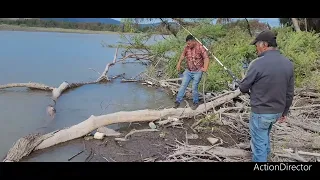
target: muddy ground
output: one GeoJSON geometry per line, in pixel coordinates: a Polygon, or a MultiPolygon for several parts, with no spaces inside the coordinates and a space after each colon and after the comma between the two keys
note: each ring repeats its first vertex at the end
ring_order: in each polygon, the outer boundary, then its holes
{"type": "MultiPolygon", "coordinates": [[[[235,135],[228,131],[226,127],[222,126],[218,127],[220,130],[216,128],[203,132],[197,134],[199,139],[190,139],[186,140],[186,132],[189,134],[194,134],[194,131],[190,127],[196,121],[193,119],[186,119],[184,122],[183,128],[169,127],[159,127],[159,132],[138,132],[130,136],[128,141],[123,142],[121,141],[115,141],[115,137],[106,137],[102,140],[94,140],[96,139],[88,140],[83,140],[86,149],[85,153],[87,156],[86,162],[91,162],[141,162],[149,160],[152,161],[165,160],[172,152],[177,140],[181,142],[186,142],[191,145],[204,145],[209,146],[211,145],[207,139],[209,137],[220,137],[224,142],[223,147],[233,146],[240,142],[235,135]]],[[[122,133],[122,138],[133,129],[139,130],[140,129],[150,129],[149,124],[133,123],[127,128],[123,128],[118,131],[122,133]]]]}

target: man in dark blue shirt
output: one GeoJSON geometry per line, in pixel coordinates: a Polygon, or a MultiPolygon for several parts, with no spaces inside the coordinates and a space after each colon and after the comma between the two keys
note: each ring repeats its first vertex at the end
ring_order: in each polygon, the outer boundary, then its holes
{"type": "Polygon", "coordinates": [[[259,57],[251,62],[249,65],[247,73],[244,79],[239,84],[239,88],[241,92],[246,93],[250,91],[250,101],[252,113],[251,114],[249,124],[251,139],[250,143],[253,154],[252,160],[255,162],[267,162],[268,156],[270,153],[270,133],[272,126],[276,121],[283,122],[285,121],[294,96],[294,72],[293,63],[287,58],[282,55],[277,48],[276,35],[268,30],[260,33],[251,44],[256,46],[257,52],[259,57]]]}

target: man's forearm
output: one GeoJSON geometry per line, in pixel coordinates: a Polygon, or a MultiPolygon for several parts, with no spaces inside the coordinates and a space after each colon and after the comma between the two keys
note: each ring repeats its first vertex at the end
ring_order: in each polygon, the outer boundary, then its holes
{"type": "Polygon", "coordinates": [[[204,69],[207,70],[209,65],[209,59],[207,58],[205,59],[204,60],[204,69]]]}
{"type": "Polygon", "coordinates": [[[182,62],[183,58],[180,58],[177,64],[177,66],[180,66],[182,62]]]}
{"type": "Polygon", "coordinates": [[[287,116],[287,115],[289,111],[289,109],[292,104],[293,99],[294,95],[294,77],[291,77],[289,86],[287,91],[286,98],[286,106],[283,113],[283,116],[287,116]]]}
{"type": "Polygon", "coordinates": [[[288,99],[286,102],[286,106],[283,113],[283,116],[287,116],[287,115],[289,112],[290,107],[292,104],[292,99],[288,99]]]}

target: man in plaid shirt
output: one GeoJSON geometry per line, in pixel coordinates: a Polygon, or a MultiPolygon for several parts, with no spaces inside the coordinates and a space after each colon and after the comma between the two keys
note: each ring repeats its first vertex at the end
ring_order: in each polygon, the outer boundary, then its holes
{"type": "Polygon", "coordinates": [[[207,52],[201,44],[195,40],[195,39],[192,35],[188,35],[186,39],[187,44],[185,48],[180,57],[179,61],[177,65],[177,69],[179,72],[181,68],[181,64],[182,60],[186,59],[187,68],[185,70],[183,74],[183,78],[182,83],[175,101],[175,108],[178,108],[183,99],[186,90],[191,80],[193,80],[192,87],[193,100],[193,104],[191,107],[194,111],[199,105],[199,99],[198,86],[201,80],[203,72],[206,72],[208,68],[209,64],[209,57],[207,52]]]}

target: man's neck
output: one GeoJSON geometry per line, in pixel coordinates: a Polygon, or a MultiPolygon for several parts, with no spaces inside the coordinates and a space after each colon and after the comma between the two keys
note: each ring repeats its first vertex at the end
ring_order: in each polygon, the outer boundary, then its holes
{"type": "Polygon", "coordinates": [[[264,52],[259,53],[258,57],[259,56],[260,57],[264,55],[266,53],[270,51],[279,50],[277,48],[273,47],[268,47],[268,48],[263,51],[264,52]]]}

